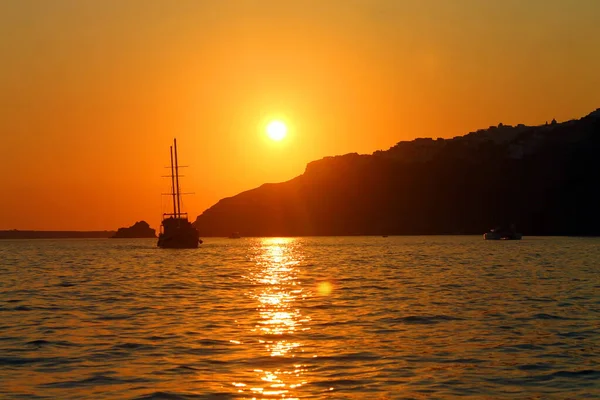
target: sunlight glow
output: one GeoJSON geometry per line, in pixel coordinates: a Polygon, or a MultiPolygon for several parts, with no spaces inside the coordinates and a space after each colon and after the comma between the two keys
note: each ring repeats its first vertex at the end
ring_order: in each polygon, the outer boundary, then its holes
{"type": "Polygon", "coordinates": [[[271,139],[276,141],[280,141],[285,138],[287,133],[287,129],[286,125],[282,122],[277,120],[274,120],[269,123],[266,128],[267,134],[271,139]]]}
{"type": "Polygon", "coordinates": [[[333,289],[333,285],[329,282],[321,282],[320,284],[319,282],[317,289],[319,293],[320,294],[324,296],[331,294],[331,293],[333,289]]]}
{"type": "MultiPolygon", "coordinates": [[[[257,320],[251,331],[253,336],[260,335],[257,342],[264,346],[265,354],[288,362],[297,356],[302,356],[304,344],[298,341],[291,340],[296,332],[307,330],[310,317],[302,315],[298,300],[304,297],[303,289],[299,288],[299,270],[298,266],[303,258],[301,244],[295,238],[266,238],[260,240],[255,249],[256,253],[254,259],[256,266],[248,276],[253,285],[248,294],[256,303],[257,320]]],[[[270,368],[257,368],[253,370],[256,375],[254,381],[245,382],[243,387],[239,381],[232,384],[237,387],[239,392],[249,395],[243,399],[265,399],[298,400],[294,392],[309,382],[303,376],[306,370],[306,364],[296,363],[291,366],[283,362],[280,367],[274,365],[270,368]]]]}

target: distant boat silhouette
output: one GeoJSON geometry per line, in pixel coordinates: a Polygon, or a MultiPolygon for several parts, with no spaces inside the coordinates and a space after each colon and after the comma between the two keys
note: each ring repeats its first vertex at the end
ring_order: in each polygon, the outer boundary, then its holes
{"type": "Polygon", "coordinates": [[[498,228],[492,229],[488,232],[483,234],[484,240],[522,240],[522,233],[516,232],[515,226],[511,225],[509,229],[498,228]]]}
{"type": "Polygon", "coordinates": [[[241,238],[241,236],[239,232],[235,232],[231,233],[228,237],[228,238],[233,239],[237,239],[241,238]]]}
{"type": "Polygon", "coordinates": [[[202,242],[199,237],[199,233],[193,225],[189,222],[187,213],[181,213],[181,203],[180,199],[181,193],[179,183],[177,148],[176,139],[174,139],[174,145],[170,147],[171,163],[171,193],[173,204],[173,212],[163,214],[163,218],[158,239],[157,246],[161,248],[197,248],[202,242]]]}

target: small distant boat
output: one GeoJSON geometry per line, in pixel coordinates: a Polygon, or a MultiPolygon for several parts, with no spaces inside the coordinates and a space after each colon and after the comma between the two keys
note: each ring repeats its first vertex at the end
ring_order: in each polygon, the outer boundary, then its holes
{"type": "Polygon", "coordinates": [[[484,240],[522,240],[522,233],[517,233],[513,224],[509,229],[496,228],[492,229],[488,232],[483,234],[484,240]]]}
{"type": "Polygon", "coordinates": [[[181,194],[179,183],[177,148],[176,139],[174,139],[174,145],[170,147],[171,163],[171,193],[173,204],[173,212],[163,214],[163,218],[158,239],[157,246],[161,248],[197,248],[203,242],[199,237],[199,233],[195,227],[189,222],[187,213],[181,212],[181,202],[180,198],[181,194]]]}
{"type": "Polygon", "coordinates": [[[228,237],[228,238],[233,239],[237,239],[241,238],[241,236],[239,232],[235,232],[231,233],[228,237]]]}

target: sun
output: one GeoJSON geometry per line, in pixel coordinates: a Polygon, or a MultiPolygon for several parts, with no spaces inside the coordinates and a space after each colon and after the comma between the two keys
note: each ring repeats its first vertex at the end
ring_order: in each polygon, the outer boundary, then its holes
{"type": "Polygon", "coordinates": [[[277,141],[281,141],[285,138],[287,133],[287,127],[283,122],[276,120],[273,121],[269,122],[266,128],[267,135],[273,140],[277,141]]]}

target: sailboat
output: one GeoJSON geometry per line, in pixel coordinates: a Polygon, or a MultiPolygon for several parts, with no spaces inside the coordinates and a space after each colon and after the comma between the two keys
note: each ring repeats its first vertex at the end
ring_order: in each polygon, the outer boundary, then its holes
{"type": "Polygon", "coordinates": [[[180,198],[181,194],[179,183],[179,168],[177,154],[177,144],[175,138],[173,144],[170,148],[171,170],[171,192],[173,209],[173,213],[164,213],[159,236],[157,246],[161,248],[196,248],[203,242],[199,237],[199,233],[193,225],[189,222],[187,213],[181,212],[181,202],[180,198]]]}

